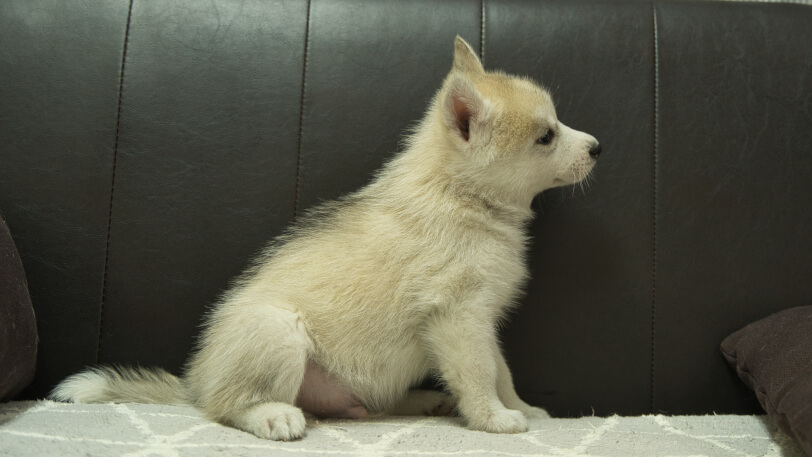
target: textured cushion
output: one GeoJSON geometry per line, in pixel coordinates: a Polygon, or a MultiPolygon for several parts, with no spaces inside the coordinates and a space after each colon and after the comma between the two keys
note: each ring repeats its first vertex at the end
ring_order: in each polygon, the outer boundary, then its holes
{"type": "Polygon", "coordinates": [[[740,377],[756,394],[761,404],[772,419],[786,432],[796,437],[808,455],[812,456],[812,305],[785,310],[748,325],[726,338],[721,347],[723,354],[730,364],[735,367],[740,377]]]}
{"type": "Polygon", "coordinates": [[[0,217],[0,401],[9,400],[30,383],[34,375],[37,345],[37,334],[35,318],[28,291],[26,279],[20,258],[4,220],[0,217]]]}

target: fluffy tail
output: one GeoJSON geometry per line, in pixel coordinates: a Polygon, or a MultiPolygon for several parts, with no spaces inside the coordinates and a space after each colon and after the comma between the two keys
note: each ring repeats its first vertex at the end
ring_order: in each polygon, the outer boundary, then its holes
{"type": "Polygon", "coordinates": [[[151,403],[180,405],[189,404],[186,390],[179,378],[160,368],[152,369],[117,367],[100,367],[87,370],[68,377],[55,387],[49,396],[52,400],[80,403],[105,403],[109,402],[120,403],[132,402],[137,403],[151,403]]]}

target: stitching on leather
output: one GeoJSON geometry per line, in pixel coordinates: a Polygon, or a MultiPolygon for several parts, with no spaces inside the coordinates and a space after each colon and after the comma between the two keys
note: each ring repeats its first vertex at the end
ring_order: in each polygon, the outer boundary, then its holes
{"type": "Polygon", "coordinates": [[[296,221],[298,213],[300,182],[300,173],[301,157],[304,129],[304,112],[306,88],[306,77],[309,54],[310,36],[311,8],[312,0],[308,0],[305,36],[305,46],[303,58],[303,66],[300,105],[299,136],[296,164],[296,171],[293,216],[293,222],[296,221]]]}
{"type": "Polygon", "coordinates": [[[117,159],[117,155],[119,147],[119,138],[121,123],[121,109],[122,105],[126,58],[129,38],[133,4],[134,0],[130,0],[125,28],[125,36],[123,45],[122,58],[120,70],[118,94],[116,120],[116,126],[113,153],[110,194],[108,209],[108,217],[107,234],[103,272],[103,280],[100,301],[100,306],[98,320],[98,336],[96,357],[94,362],[98,363],[102,345],[102,337],[103,315],[105,300],[107,289],[109,255],[112,221],[117,159]]]}
{"type": "Polygon", "coordinates": [[[656,3],[652,1],[654,59],[654,88],[653,111],[653,174],[652,178],[653,186],[653,214],[652,237],[652,296],[651,321],[651,414],[655,413],[655,375],[656,313],[657,309],[656,305],[657,267],[657,217],[658,195],[657,191],[658,155],[658,147],[659,133],[658,129],[659,95],[659,66],[658,43],[658,32],[656,10],[656,3]]]}
{"type": "Polygon", "coordinates": [[[480,17],[480,59],[483,67],[485,63],[485,31],[486,27],[485,0],[481,0],[480,17]]]}

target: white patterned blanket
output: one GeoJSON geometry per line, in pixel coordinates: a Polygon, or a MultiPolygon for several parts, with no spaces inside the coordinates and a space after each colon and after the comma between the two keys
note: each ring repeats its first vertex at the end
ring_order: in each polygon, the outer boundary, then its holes
{"type": "Polygon", "coordinates": [[[548,419],[531,421],[529,432],[515,435],[497,435],[468,430],[460,426],[459,418],[415,418],[391,417],[359,421],[311,421],[305,439],[293,442],[271,442],[206,420],[192,407],[133,404],[81,405],[41,401],[0,404],[0,456],[167,456],[321,456],[326,455],[365,456],[499,456],[512,457],[535,456],[655,457],[676,456],[708,457],[747,456],[804,457],[803,453],[792,439],[780,433],[764,416],[697,416],[587,417],[576,419],[548,419]]]}

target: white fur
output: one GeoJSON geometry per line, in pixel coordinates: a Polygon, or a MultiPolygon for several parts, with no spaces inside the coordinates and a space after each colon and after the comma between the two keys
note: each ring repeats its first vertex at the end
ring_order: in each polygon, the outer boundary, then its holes
{"type": "Polygon", "coordinates": [[[532,216],[530,201],[545,188],[579,182],[589,175],[595,162],[588,151],[597,144],[595,138],[559,123],[549,94],[530,80],[486,71],[466,42],[457,38],[453,68],[419,126],[407,140],[407,148],[384,167],[370,185],[338,201],[324,205],[270,246],[213,309],[182,381],[159,388],[142,373],[129,379],[143,388],[127,387],[109,371],[91,371],[67,379],[55,390],[54,398],[76,401],[145,401],[144,389],[154,391],[156,401],[173,399],[192,402],[213,419],[269,439],[297,439],[305,433],[303,412],[296,406],[319,396],[355,412],[429,414],[447,412],[456,398],[456,409],[470,428],[502,434],[526,431],[527,418],[547,414],[519,399],[497,340],[497,328],[527,279],[525,226],[532,216]],[[449,394],[417,392],[408,395],[409,389],[430,375],[440,377],[449,394]],[[554,134],[548,146],[535,142],[550,129],[554,134]]]}

